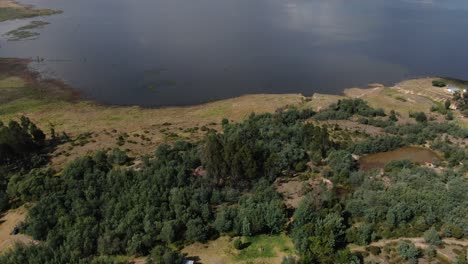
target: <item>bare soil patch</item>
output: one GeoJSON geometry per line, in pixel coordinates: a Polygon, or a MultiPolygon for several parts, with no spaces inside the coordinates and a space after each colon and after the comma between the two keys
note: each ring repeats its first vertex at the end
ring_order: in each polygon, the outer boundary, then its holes
{"type": "Polygon", "coordinates": [[[22,234],[12,235],[11,232],[18,224],[24,220],[27,214],[27,211],[25,207],[21,207],[19,208],[10,210],[1,215],[0,222],[0,253],[6,251],[17,243],[30,243],[35,241],[30,237],[22,234]]]}

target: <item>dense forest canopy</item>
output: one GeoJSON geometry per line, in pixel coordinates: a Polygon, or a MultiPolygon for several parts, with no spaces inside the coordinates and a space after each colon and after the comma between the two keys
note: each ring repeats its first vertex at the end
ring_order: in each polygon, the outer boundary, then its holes
{"type": "Polygon", "coordinates": [[[286,233],[293,239],[299,259],[285,257],[285,263],[362,263],[362,256],[347,249],[349,243],[364,245],[380,239],[404,236],[421,236],[429,230],[436,230],[445,237],[468,238],[468,210],[467,149],[447,140],[447,136],[463,140],[468,137],[468,131],[450,123],[438,123],[429,121],[399,124],[394,112],[387,116],[382,110],[369,107],[366,102],[358,99],[341,101],[318,113],[306,109],[286,108],[270,114],[252,115],[239,124],[223,121],[222,132],[208,131],[203,140],[196,142],[179,141],[158,146],[152,157],[145,160],[140,169],[122,167],[130,160],[122,150],[102,151],[73,160],[61,171],[55,171],[40,163],[32,163],[21,170],[12,165],[26,162],[33,155],[45,155],[48,146],[53,145],[38,128],[26,118],[22,118],[20,123],[13,121],[7,126],[0,124],[0,162],[3,171],[1,185],[2,210],[25,203],[31,204],[27,220],[19,226],[21,231],[42,242],[34,246],[19,246],[0,257],[0,263],[116,263],[107,256],[120,255],[148,256],[147,263],[182,263],[183,257],[176,249],[193,242],[204,242],[222,235],[239,236],[286,233]],[[406,161],[391,162],[383,171],[360,171],[359,166],[352,154],[359,155],[391,150],[405,145],[428,144],[445,155],[449,167],[440,172],[406,161]],[[279,178],[318,174],[333,181],[332,188],[322,185],[307,194],[296,210],[286,208],[282,196],[277,192],[275,182],[279,178]],[[379,118],[385,132],[383,136],[364,135],[358,139],[337,140],[334,136],[335,128],[317,123],[326,119],[347,119],[352,117],[363,118],[379,118]],[[195,173],[200,168],[205,173],[195,173]]]}

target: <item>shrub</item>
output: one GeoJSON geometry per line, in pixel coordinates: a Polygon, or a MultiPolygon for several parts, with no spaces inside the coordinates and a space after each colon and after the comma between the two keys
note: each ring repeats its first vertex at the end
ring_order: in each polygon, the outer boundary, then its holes
{"type": "Polygon", "coordinates": [[[434,80],[433,82],[432,80],[432,85],[436,87],[444,87],[448,84],[443,80],[434,80]]]}
{"type": "Polygon", "coordinates": [[[447,119],[445,120],[453,120],[454,118],[453,114],[450,110],[448,113],[447,111],[447,114],[445,118],[447,119]]]}
{"type": "Polygon", "coordinates": [[[370,246],[365,248],[367,249],[366,250],[370,252],[371,254],[377,256],[375,255],[380,255],[381,251],[381,248],[377,246],[370,246]]]}
{"type": "Polygon", "coordinates": [[[401,241],[398,246],[397,250],[399,255],[410,263],[417,263],[417,260],[420,254],[419,251],[413,243],[409,242],[401,241]]]}
{"type": "Polygon", "coordinates": [[[424,233],[424,238],[426,242],[427,243],[433,245],[441,245],[442,243],[442,241],[439,235],[435,229],[433,228],[430,229],[424,233]]]}
{"type": "Polygon", "coordinates": [[[425,253],[426,257],[430,260],[434,259],[436,257],[437,253],[436,249],[432,246],[430,246],[426,248],[425,253]]]}
{"type": "Polygon", "coordinates": [[[242,250],[243,248],[243,241],[242,243],[241,239],[238,238],[234,240],[233,243],[234,248],[238,250],[242,250]]]}

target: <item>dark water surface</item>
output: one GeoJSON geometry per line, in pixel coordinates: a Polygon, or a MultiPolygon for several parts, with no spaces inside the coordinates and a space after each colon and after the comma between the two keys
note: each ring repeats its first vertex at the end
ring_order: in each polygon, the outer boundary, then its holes
{"type": "Polygon", "coordinates": [[[409,77],[435,75],[468,79],[468,0],[196,0],[19,0],[23,3],[64,10],[63,15],[0,23],[1,34],[34,20],[44,20],[52,23],[39,31],[41,35],[35,40],[8,42],[5,36],[0,37],[0,57],[45,58],[44,62],[32,65],[48,76],[61,78],[81,91],[88,98],[111,104],[153,106],[194,104],[251,93],[303,93],[308,96],[315,92],[328,93],[340,93],[343,88],[377,82],[390,84],[409,77]]]}

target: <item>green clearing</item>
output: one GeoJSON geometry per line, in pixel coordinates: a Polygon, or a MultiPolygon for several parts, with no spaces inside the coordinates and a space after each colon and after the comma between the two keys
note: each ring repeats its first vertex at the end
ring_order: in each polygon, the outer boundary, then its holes
{"type": "Polygon", "coordinates": [[[260,235],[252,237],[248,237],[243,239],[243,243],[248,245],[247,247],[239,251],[239,254],[233,257],[233,261],[252,261],[261,258],[273,258],[278,257],[279,252],[285,253],[285,255],[293,255],[295,254],[293,245],[291,239],[284,234],[269,236],[271,235],[260,235]]]}
{"type": "Polygon", "coordinates": [[[47,9],[35,9],[24,7],[25,8],[17,7],[3,7],[5,8],[0,8],[0,22],[6,21],[9,20],[25,18],[29,18],[39,16],[48,16],[50,15],[62,13],[62,11],[47,9]]]}

